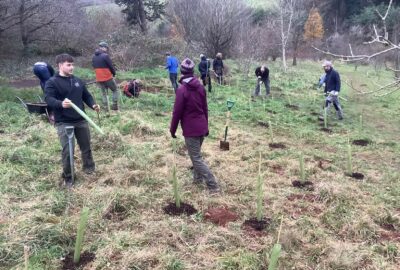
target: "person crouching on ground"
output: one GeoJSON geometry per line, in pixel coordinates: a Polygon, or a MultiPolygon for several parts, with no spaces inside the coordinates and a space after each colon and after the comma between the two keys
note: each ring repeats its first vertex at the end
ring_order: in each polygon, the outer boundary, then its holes
{"type": "Polygon", "coordinates": [[[45,100],[54,113],[57,131],[62,148],[62,160],[63,170],[62,177],[67,187],[72,187],[72,180],[69,151],[68,137],[65,128],[67,126],[73,126],[76,139],[80,148],[83,167],[83,171],[87,174],[92,174],[95,169],[95,165],[92,154],[90,139],[90,132],[88,122],[79,114],[73,109],[71,103],[73,103],[84,111],[84,103],[89,107],[98,112],[100,111],[100,106],[95,103],[93,98],[87,89],[84,82],[73,75],[73,57],[67,54],[61,54],[56,57],[56,62],[60,71],[56,75],[48,80],[45,86],[45,100]]]}
{"type": "Polygon", "coordinates": [[[129,97],[130,98],[138,98],[141,91],[142,82],[138,79],[133,79],[125,84],[122,89],[125,96],[129,97]]]}
{"type": "Polygon", "coordinates": [[[195,65],[193,61],[187,58],[181,63],[181,70],[182,76],[179,82],[181,83],[176,92],[176,96],[170,128],[171,137],[176,138],[176,133],[179,122],[180,122],[182,128],[186,146],[193,165],[193,176],[194,183],[199,184],[205,181],[210,193],[210,194],[219,193],[220,189],[216,179],[203,159],[201,155],[201,147],[205,137],[208,136],[208,110],[206,92],[203,86],[198,79],[194,77],[194,69],[195,65]]]}

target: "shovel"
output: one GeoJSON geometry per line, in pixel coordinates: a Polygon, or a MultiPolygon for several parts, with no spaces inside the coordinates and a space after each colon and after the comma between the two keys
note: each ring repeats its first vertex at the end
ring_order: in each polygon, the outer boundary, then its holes
{"type": "Polygon", "coordinates": [[[65,129],[68,138],[69,150],[70,162],[71,174],[72,184],[73,184],[75,179],[74,166],[74,127],[72,126],[66,126],[65,129]]]}
{"type": "Polygon", "coordinates": [[[229,122],[231,115],[231,110],[235,103],[234,101],[228,100],[227,103],[227,107],[228,109],[226,122],[224,136],[224,140],[222,141],[220,141],[220,149],[225,151],[229,151],[229,143],[227,140],[227,136],[228,132],[229,122]]]}

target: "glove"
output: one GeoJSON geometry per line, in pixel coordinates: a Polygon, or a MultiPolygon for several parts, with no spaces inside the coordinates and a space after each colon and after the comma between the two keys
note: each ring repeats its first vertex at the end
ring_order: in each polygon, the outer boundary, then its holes
{"type": "Polygon", "coordinates": [[[336,91],[331,91],[331,95],[336,96],[338,96],[338,93],[340,92],[336,91]]]}
{"type": "Polygon", "coordinates": [[[173,133],[171,131],[171,137],[175,139],[178,137],[173,133]]]}
{"type": "Polygon", "coordinates": [[[205,135],[205,137],[208,137],[209,136],[209,132],[208,131],[205,135]]]}

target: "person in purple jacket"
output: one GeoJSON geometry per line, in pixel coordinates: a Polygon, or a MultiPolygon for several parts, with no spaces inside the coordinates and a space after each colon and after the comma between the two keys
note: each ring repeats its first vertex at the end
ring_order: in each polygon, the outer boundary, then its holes
{"type": "Polygon", "coordinates": [[[205,137],[209,135],[208,124],[208,110],[206,92],[204,87],[194,75],[195,63],[191,60],[187,58],[181,63],[181,70],[182,76],[180,80],[181,84],[177,90],[172,118],[170,128],[171,137],[176,138],[176,132],[180,121],[188,152],[193,165],[193,179],[195,184],[201,184],[205,182],[211,194],[219,193],[220,189],[216,179],[203,159],[201,155],[201,147],[205,137]]]}

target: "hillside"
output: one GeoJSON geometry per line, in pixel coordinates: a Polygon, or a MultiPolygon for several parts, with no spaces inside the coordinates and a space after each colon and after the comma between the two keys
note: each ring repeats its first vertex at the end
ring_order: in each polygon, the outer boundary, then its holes
{"type": "MultiPolygon", "coordinates": [[[[92,130],[92,144],[97,170],[93,176],[82,174],[79,150],[76,155],[78,183],[71,193],[60,188],[60,151],[56,131],[43,117],[29,114],[15,99],[15,94],[26,100],[36,100],[39,88],[17,90],[3,84],[0,89],[0,246],[0,269],[22,269],[24,265],[24,245],[30,248],[29,269],[60,269],[64,257],[73,251],[80,211],[85,206],[91,210],[82,250],[96,256],[84,269],[266,269],[270,250],[276,241],[281,220],[283,224],[280,239],[283,249],[278,269],[398,269],[400,241],[400,185],[399,102],[400,93],[380,98],[360,94],[348,86],[365,91],[374,89],[374,83],[385,84],[393,74],[382,70],[377,73],[372,67],[360,66],[356,72],[352,65],[336,64],[342,76],[345,120],[338,122],[333,112],[328,119],[329,133],[324,132],[317,118],[324,98],[314,85],[322,72],[319,63],[302,62],[299,68],[291,68],[287,74],[281,72],[278,62],[270,65],[273,98],[251,102],[250,95],[255,85],[254,79],[241,76],[236,62],[228,61],[231,72],[226,86],[214,86],[214,92],[208,96],[209,108],[210,136],[204,141],[203,156],[220,182],[223,192],[222,196],[210,197],[207,190],[191,183],[190,161],[185,150],[182,135],[178,132],[178,140],[171,139],[168,130],[174,98],[167,76],[162,69],[144,70],[120,73],[117,79],[141,78],[146,84],[139,99],[123,99],[122,112],[108,116],[102,112],[100,122],[92,110],[87,113],[107,133],[104,137],[92,130]],[[172,201],[171,173],[173,162],[173,149],[177,149],[176,164],[183,202],[192,204],[199,212],[191,216],[168,216],[162,208],[172,201]],[[263,215],[271,221],[264,232],[257,232],[243,229],[242,223],[256,214],[256,187],[259,152],[262,156],[261,170],[264,176],[263,215]],[[222,207],[235,213],[238,219],[221,226],[208,221],[207,209],[222,207]],[[236,101],[228,134],[231,151],[221,151],[218,146],[224,131],[227,98],[236,101]],[[314,190],[296,189],[291,182],[299,178],[299,154],[304,154],[306,178],[314,183],[314,190]],[[348,141],[351,145],[354,171],[365,175],[362,181],[346,176],[348,141]],[[285,149],[274,149],[269,146],[271,142],[284,144],[285,149]],[[362,139],[367,141],[367,146],[353,145],[353,141],[362,139]]],[[[91,70],[77,69],[77,75],[89,79],[91,70]]],[[[92,84],[89,89],[100,101],[100,91],[92,84]]]]}

